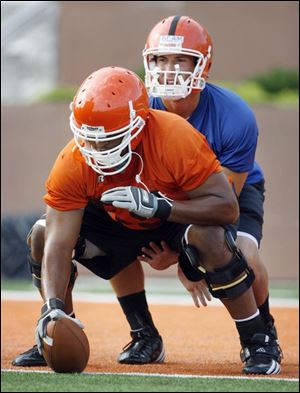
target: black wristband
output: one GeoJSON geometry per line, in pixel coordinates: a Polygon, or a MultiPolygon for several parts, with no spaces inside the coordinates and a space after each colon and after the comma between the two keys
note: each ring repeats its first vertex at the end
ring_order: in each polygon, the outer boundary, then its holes
{"type": "Polygon", "coordinates": [[[172,204],[166,200],[162,198],[158,199],[158,206],[154,216],[163,220],[167,220],[171,214],[172,204]]]}
{"type": "Polygon", "coordinates": [[[58,298],[48,298],[46,302],[42,307],[41,310],[41,315],[43,315],[49,311],[49,310],[56,309],[64,310],[65,303],[60,299],[58,298]]]}

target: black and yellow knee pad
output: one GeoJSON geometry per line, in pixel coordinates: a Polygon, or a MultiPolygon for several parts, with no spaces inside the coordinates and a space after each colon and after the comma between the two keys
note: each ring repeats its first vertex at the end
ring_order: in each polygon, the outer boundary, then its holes
{"type": "Polygon", "coordinates": [[[189,281],[194,281],[205,280],[213,297],[223,299],[233,299],[243,294],[247,289],[251,287],[255,277],[253,270],[249,266],[245,258],[242,253],[237,247],[233,238],[229,231],[225,231],[225,238],[227,246],[233,254],[232,259],[227,264],[221,268],[217,268],[212,272],[208,272],[201,264],[201,256],[198,250],[193,246],[188,244],[187,245],[183,238],[183,246],[179,258],[179,264],[183,272],[189,281]]]}
{"type": "Polygon", "coordinates": [[[208,272],[201,268],[204,278],[207,283],[209,287],[210,292],[213,297],[223,299],[233,299],[238,297],[248,290],[251,286],[255,278],[253,270],[249,267],[245,259],[242,254],[234,254],[231,260],[226,265],[221,268],[215,269],[214,272],[208,272]]]}

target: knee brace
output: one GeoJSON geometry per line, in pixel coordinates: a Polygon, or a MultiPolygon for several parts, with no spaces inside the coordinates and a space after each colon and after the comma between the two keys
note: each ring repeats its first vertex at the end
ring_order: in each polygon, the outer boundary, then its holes
{"type": "Polygon", "coordinates": [[[30,229],[27,235],[26,241],[28,246],[30,247],[31,243],[31,237],[34,227],[37,225],[44,227],[45,227],[46,223],[46,214],[45,214],[39,219],[38,219],[30,229]]]}
{"type": "Polygon", "coordinates": [[[32,275],[32,279],[34,286],[38,288],[39,289],[41,289],[41,264],[38,263],[33,260],[31,256],[31,251],[30,249],[27,255],[27,259],[31,275],[32,275]]]}
{"type": "Polygon", "coordinates": [[[255,276],[253,270],[248,266],[247,262],[241,252],[237,253],[239,254],[234,254],[232,258],[227,265],[221,268],[217,268],[214,272],[205,272],[204,277],[209,287],[210,292],[215,298],[226,299],[234,299],[238,297],[248,290],[251,286],[254,280],[255,276]]]}
{"type": "MultiPolygon", "coordinates": [[[[31,251],[29,250],[27,257],[27,259],[32,277],[33,284],[39,289],[41,289],[41,264],[38,263],[33,260],[31,256],[31,251]]],[[[77,267],[76,264],[72,261],[71,265],[71,269],[70,280],[68,286],[68,288],[73,288],[76,279],[78,275],[77,267]]]]}
{"type": "Polygon", "coordinates": [[[213,297],[224,299],[233,299],[243,294],[247,289],[251,287],[255,277],[253,270],[248,265],[241,251],[237,247],[230,232],[225,230],[225,238],[227,246],[234,255],[227,265],[220,268],[215,269],[214,272],[208,272],[201,264],[201,256],[197,249],[193,246],[187,244],[183,238],[183,247],[179,257],[179,264],[189,281],[198,281],[204,278],[213,297]]]}
{"type": "Polygon", "coordinates": [[[187,279],[194,282],[199,281],[204,278],[204,276],[200,269],[199,260],[200,262],[200,254],[198,250],[193,245],[187,244],[184,238],[182,238],[182,248],[178,258],[178,263],[187,279]]]}

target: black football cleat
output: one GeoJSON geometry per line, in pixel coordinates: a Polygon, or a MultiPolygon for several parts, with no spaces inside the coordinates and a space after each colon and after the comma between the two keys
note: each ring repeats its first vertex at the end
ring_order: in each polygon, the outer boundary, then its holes
{"type": "Polygon", "coordinates": [[[43,356],[38,352],[37,345],[34,345],[32,348],[23,353],[22,353],[15,358],[12,362],[13,367],[14,366],[25,367],[36,367],[47,366],[47,364],[43,356]]]}
{"type": "Polygon", "coordinates": [[[152,329],[145,326],[144,328],[130,332],[132,339],[132,341],[125,346],[122,353],[118,356],[118,362],[122,364],[138,364],[161,363],[165,360],[165,352],[161,336],[156,333],[154,333],[152,329]]]}
{"type": "Polygon", "coordinates": [[[274,319],[272,318],[266,325],[267,332],[265,333],[276,339],[278,344],[278,336],[276,328],[274,323],[274,319]]]}
{"type": "Polygon", "coordinates": [[[282,358],[282,352],[280,347],[276,338],[271,335],[260,333],[256,333],[252,338],[249,343],[243,345],[241,352],[241,359],[245,364],[243,370],[243,374],[265,374],[263,375],[277,374],[282,370],[280,365],[282,358]]]}

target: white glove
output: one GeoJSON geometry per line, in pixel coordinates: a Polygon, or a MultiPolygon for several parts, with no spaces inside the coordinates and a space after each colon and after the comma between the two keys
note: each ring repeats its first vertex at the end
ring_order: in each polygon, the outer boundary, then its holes
{"type": "Polygon", "coordinates": [[[126,187],[117,187],[109,190],[103,193],[101,198],[101,202],[111,204],[115,207],[125,209],[141,217],[147,218],[156,217],[167,220],[171,212],[172,205],[172,201],[161,195],[158,196],[139,187],[128,186],[126,187]]]}

